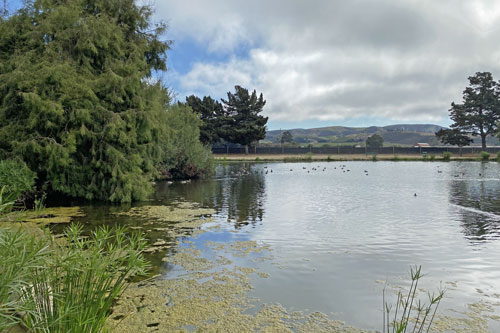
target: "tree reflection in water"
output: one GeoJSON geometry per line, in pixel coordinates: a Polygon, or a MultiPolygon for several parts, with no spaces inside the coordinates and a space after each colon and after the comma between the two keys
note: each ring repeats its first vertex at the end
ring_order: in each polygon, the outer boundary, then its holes
{"type": "Polygon", "coordinates": [[[228,222],[234,223],[234,225],[237,229],[249,224],[254,225],[262,221],[264,213],[265,191],[265,176],[258,166],[250,163],[240,163],[236,164],[222,164],[217,166],[215,177],[205,180],[191,182],[183,184],[179,182],[169,184],[165,182],[158,184],[156,194],[157,201],[174,200],[179,200],[192,202],[196,202],[207,208],[213,208],[220,215],[226,217],[228,222]]]}
{"type": "Polygon", "coordinates": [[[462,170],[452,170],[450,174],[452,178],[449,182],[449,202],[459,208],[459,216],[463,229],[464,236],[473,243],[479,243],[500,238],[500,200],[499,193],[500,181],[497,174],[493,174],[488,168],[487,164],[481,164],[477,174],[477,168],[462,170]]]}

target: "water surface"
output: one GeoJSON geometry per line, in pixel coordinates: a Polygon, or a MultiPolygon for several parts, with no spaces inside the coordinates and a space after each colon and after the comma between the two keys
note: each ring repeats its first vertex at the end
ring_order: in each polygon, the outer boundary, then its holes
{"type": "MultiPolygon", "coordinates": [[[[185,240],[194,241],[194,245],[204,251],[206,241],[227,242],[238,240],[253,240],[271,247],[274,259],[253,264],[270,276],[266,278],[254,278],[251,294],[265,303],[280,303],[292,311],[320,311],[354,326],[366,329],[380,329],[383,285],[405,285],[410,265],[421,264],[426,275],[422,281],[422,288],[434,290],[441,285],[449,289],[440,311],[447,313],[449,309],[466,310],[468,304],[483,301],[496,305],[500,300],[500,168],[498,163],[459,162],[312,162],[308,163],[220,164],[214,178],[186,183],[158,183],[154,204],[163,205],[181,201],[195,202],[216,211],[215,218],[225,226],[185,240]]],[[[131,218],[117,218],[113,213],[129,207],[86,207],[88,224],[121,223],[140,226],[142,221],[131,218]]],[[[153,256],[153,261],[159,271],[167,277],[177,274],[176,270],[153,256]]],[[[490,329],[500,331],[498,322],[490,321],[490,329]]],[[[153,236],[164,239],[169,237],[158,232],[153,236]]]]}

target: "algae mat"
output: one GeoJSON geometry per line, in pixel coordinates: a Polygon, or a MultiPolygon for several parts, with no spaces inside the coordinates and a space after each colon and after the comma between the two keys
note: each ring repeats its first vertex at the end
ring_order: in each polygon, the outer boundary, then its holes
{"type": "MultiPolygon", "coordinates": [[[[252,289],[251,278],[267,278],[268,274],[253,267],[259,262],[272,259],[272,250],[269,246],[249,240],[225,242],[205,241],[203,252],[191,241],[206,232],[217,232],[220,226],[214,225],[206,227],[207,223],[215,222],[210,216],[215,212],[189,203],[178,203],[173,206],[153,206],[137,207],[119,215],[135,216],[148,221],[143,231],[163,231],[178,238],[176,245],[163,259],[167,264],[182,269],[181,276],[168,279],[159,278],[131,284],[117,303],[108,322],[108,327],[116,332],[187,332],[192,331],[215,332],[340,332],[365,332],[358,329],[346,326],[342,322],[331,320],[324,314],[317,312],[310,314],[299,312],[290,313],[279,304],[267,305],[259,303],[258,299],[249,297],[248,292],[252,289]],[[247,266],[236,265],[232,259],[243,259],[247,266]],[[190,230],[190,238],[185,240],[186,230],[190,230]]],[[[172,245],[165,245],[163,241],[158,239],[152,244],[152,248],[172,245]]]]}

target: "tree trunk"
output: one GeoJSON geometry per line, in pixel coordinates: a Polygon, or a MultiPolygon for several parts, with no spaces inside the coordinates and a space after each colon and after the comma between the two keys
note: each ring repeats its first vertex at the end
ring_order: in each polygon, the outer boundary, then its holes
{"type": "Polygon", "coordinates": [[[486,134],[481,134],[482,146],[483,149],[486,149],[486,134]]]}
{"type": "Polygon", "coordinates": [[[248,155],[248,145],[245,145],[245,154],[248,155]]]}

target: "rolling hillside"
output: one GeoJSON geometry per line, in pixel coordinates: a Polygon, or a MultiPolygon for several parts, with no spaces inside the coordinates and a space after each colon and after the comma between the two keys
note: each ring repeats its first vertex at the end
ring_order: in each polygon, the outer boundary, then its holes
{"type": "MultiPolygon", "coordinates": [[[[340,144],[345,145],[351,145],[364,144],[367,137],[374,134],[378,134],[382,136],[384,140],[384,145],[394,145],[409,146],[418,142],[433,145],[441,145],[436,139],[434,133],[443,128],[442,126],[429,124],[399,124],[380,127],[376,126],[366,127],[350,127],[336,126],[307,129],[295,129],[287,130],[292,133],[294,141],[299,144],[327,145],[329,144],[336,145],[340,144]]],[[[275,130],[273,131],[268,131],[265,140],[260,143],[278,143],[281,135],[284,130],[275,130]]],[[[500,144],[496,138],[492,137],[488,139],[488,145],[495,145],[500,144]]],[[[476,137],[473,145],[480,145],[480,140],[476,137]]]]}

